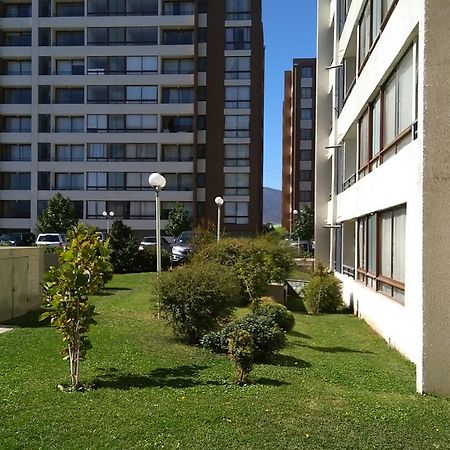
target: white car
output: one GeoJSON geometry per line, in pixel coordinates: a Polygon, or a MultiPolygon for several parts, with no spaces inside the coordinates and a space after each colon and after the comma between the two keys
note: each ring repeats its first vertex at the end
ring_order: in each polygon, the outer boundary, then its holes
{"type": "Polygon", "coordinates": [[[38,246],[55,247],[65,248],[66,244],[65,235],[60,233],[43,233],[39,234],[36,240],[36,245],[38,246]]]}

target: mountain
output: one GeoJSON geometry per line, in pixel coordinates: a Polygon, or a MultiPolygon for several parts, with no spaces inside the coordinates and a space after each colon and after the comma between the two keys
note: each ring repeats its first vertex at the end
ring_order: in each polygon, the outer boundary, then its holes
{"type": "Polygon", "coordinates": [[[263,222],[264,224],[268,223],[279,224],[281,223],[281,213],[282,193],[280,190],[264,187],[263,190],[263,222]]]}

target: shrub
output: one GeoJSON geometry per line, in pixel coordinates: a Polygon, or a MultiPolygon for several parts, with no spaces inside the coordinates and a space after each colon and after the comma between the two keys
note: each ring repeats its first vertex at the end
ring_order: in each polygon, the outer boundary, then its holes
{"type": "Polygon", "coordinates": [[[232,273],[227,269],[219,265],[211,263],[204,263],[200,265],[191,264],[184,266],[162,275],[157,285],[157,291],[161,311],[171,324],[176,335],[180,340],[189,343],[197,343],[204,334],[218,329],[230,319],[239,295],[238,286],[232,273]]]}
{"type": "Polygon", "coordinates": [[[255,360],[264,361],[268,359],[271,354],[285,347],[287,342],[285,333],[280,328],[270,317],[264,315],[252,314],[247,315],[242,318],[235,321],[225,327],[218,333],[213,333],[205,335],[201,342],[204,347],[216,353],[226,353],[228,348],[228,338],[238,330],[243,330],[248,332],[252,336],[254,348],[254,356],[255,360]]]}
{"type": "Polygon", "coordinates": [[[138,245],[138,241],[134,236],[130,227],[126,226],[120,219],[116,219],[112,224],[109,237],[109,243],[111,250],[111,263],[115,273],[128,273],[137,271],[138,245]]]}
{"type": "Polygon", "coordinates": [[[268,276],[267,283],[283,283],[288,278],[294,267],[294,252],[288,242],[275,238],[270,235],[259,238],[256,240],[256,244],[264,255],[265,265],[268,276]]]}
{"type": "MultiPolygon", "coordinates": [[[[135,271],[138,272],[157,272],[157,256],[156,247],[152,246],[151,247],[147,247],[142,250],[138,251],[136,258],[135,271]]],[[[166,251],[162,250],[161,255],[161,266],[162,270],[166,270],[170,268],[170,255],[166,251]]]]}
{"type": "Polygon", "coordinates": [[[325,269],[323,265],[319,264],[316,270],[313,274],[311,281],[307,284],[303,291],[303,299],[308,311],[314,314],[323,313],[334,313],[342,303],[342,294],[340,281],[335,277],[333,273],[325,269]]]}
{"type": "Polygon", "coordinates": [[[245,239],[227,238],[206,246],[201,249],[193,255],[192,262],[201,264],[204,261],[214,262],[230,268],[239,281],[240,289],[241,304],[246,304],[252,299],[258,297],[263,294],[267,286],[267,281],[269,276],[266,268],[264,255],[256,244],[254,239],[245,239]]]}
{"type": "Polygon", "coordinates": [[[284,331],[290,331],[294,328],[295,324],[295,318],[292,312],[288,310],[285,306],[279,304],[272,301],[266,302],[263,301],[260,305],[258,305],[255,312],[256,314],[266,316],[270,318],[284,331]]]}
{"type": "Polygon", "coordinates": [[[254,349],[253,340],[251,334],[244,330],[236,330],[228,339],[228,355],[231,360],[234,361],[237,369],[235,378],[237,383],[241,385],[246,383],[248,380],[248,376],[253,367],[254,349]]]}

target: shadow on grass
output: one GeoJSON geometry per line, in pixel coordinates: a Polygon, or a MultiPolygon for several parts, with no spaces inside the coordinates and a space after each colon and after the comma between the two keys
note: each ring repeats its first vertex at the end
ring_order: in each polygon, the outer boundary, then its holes
{"type": "Polygon", "coordinates": [[[270,360],[264,363],[269,365],[286,367],[305,368],[311,367],[310,363],[304,360],[296,358],[292,356],[280,354],[274,354],[270,360]]]}
{"type": "Polygon", "coordinates": [[[251,381],[251,384],[256,384],[268,386],[283,386],[290,385],[290,383],[280,380],[271,379],[262,377],[251,381]]]}
{"type": "Polygon", "coordinates": [[[115,368],[103,369],[99,369],[100,374],[93,380],[94,388],[97,389],[107,388],[123,390],[127,390],[133,388],[164,387],[182,388],[191,387],[204,384],[194,379],[201,371],[208,366],[192,365],[184,365],[174,368],[161,368],[155,369],[148,373],[144,374],[138,374],[122,372],[115,368]]]}
{"type": "Polygon", "coordinates": [[[298,346],[307,348],[324,353],[351,353],[370,354],[374,354],[373,352],[364,350],[357,350],[339,346],[331,347],[323,347],[307,345],[301,343],[297,343],[298,346]]]}
{"type": "Polygon", "coordinates": [[[50,319],[48,318],[42,321],[39,321],[39,316],[44,311],[40,310],[32,311],[25,314],[19,317],[4,322],[5,325],[12,326],[16,326],[20,328],[31,328],[50,327],[50,319]]]}
{"type": "Polygon", "coordinates": [[[295,331],[291,331],[287,333],[289,335],[287,336],[292,336],[301,338],[306,339],[311,339],[311,336],[295,331]]]}

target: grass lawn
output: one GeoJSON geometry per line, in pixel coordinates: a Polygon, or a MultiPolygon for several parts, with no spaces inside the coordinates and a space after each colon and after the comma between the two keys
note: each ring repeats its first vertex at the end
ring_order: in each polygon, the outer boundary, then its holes
{"type": "Polygon", "coordinates": [[[69,381],[68,365],[60,357],[61,338],[54,329],[25,322],[12,331],[0,335],[0,449],[141,449],[145,448],[190,449],[450,449],[450,400],[420,395],[414,393],[414,367],[392,350],[360,320],[344,315],[325,315],[318,317],[296,314],[296,330],[289,335],[289,347],[271,364],[257,365],[252,373],[254,383],[245,387],[237,387],[230,380],[234,367],[226,358],[214,356],[204,350],[179,344],[172,339],[170,329],[154,317],[153,274],[115,276],[104,295],[95,298],[98,314],[98,324],[91,333],[93,347],[82,367],[82,380],[96,385],[88,392],[67,394],[57,390],[56,384],[69,381]]]}

